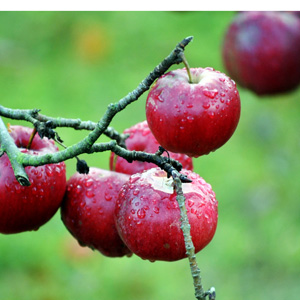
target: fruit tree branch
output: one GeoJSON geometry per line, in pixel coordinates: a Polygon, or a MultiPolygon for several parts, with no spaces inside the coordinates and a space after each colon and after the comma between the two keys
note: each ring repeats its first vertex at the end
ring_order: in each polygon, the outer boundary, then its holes
{"type": "Polygon", "coordinates": [[[22,163],[20,163],[21,153],[6,129],[5,125],[1,117],[0,118],[0,147],[1,155],[5,152],[10,160],[12,168],[13,168],[15,176],[18,181],[21,185],[28,186],[30,185],[30,182],[28,176],[22,163]]]}
{"type": "Polygon", "coordinates": [[[181,229],[183,233],[187,256],[188,256],[191,272],[193,278],[195,291],[195,297],[199,300],[205,300],[207,295],[211,299],[215,299],[214,292],[214,288],[207,292],[204,292],[203,286],[201,281],[200,270],[197,264],[195,253],[195,249],[190,232],[190,224],[188,219],[187,212],[185,205],[185,197],[183,193],[182,186],[182,182],[180,179],[180,174],[175,170],[171,173],[174,181],[174,187],[177,195],[176,198],[180,209],[181,223],[181,229]]]}
{"type": "MultiPolygon", "coordinates": [[[[12,119],[25,120],[32,123],[35,127],[39,125],[43,118],[42,122],[49,121],[48,125],[52,128],[64,126],[76,129],[84,124],[91,132],[82,140],[76,144],[58,152],[39,156],[35,156],[23,153],[22,153],[12,145],[8,145],[14,142],[10,139],[5,139],[5,146],[2,147],[2,151],[8,154],[9,158],[13,160],[15,165],[14,170],[23,169],[24,167],[29,165],[36,166],[52,163],[58,163],[69,159],[84,153],[90,153],[95,151],[93,146],[99,137],[103,134],[109,132],[116,137],[118,134],[108,127],[115,115],[124,109],[130,104],[138,99],[144,92],[148,90],[155,80],[165,73],[173,64],[177,64],[182,62],[182,57],[181,53],[184,51],[185,47],[194,37],[187,37],[179,43],[177,45],[173,51],[158,65],[154,69],[137,87],[137,88],[121,99],[117,102],[109,105],[102,118],[95,124],[88,122],[83,123],[79,120],[74,120],[59,118],[55,119],[40,115],[38,109],[24,110],[7,109],[0,105],[0,115],[12,119]],[[11,149],[12,149],[12,153],[8,153],[11,149]]],[[[16,175],[17,179],[20,178],[19,182],[28,184],[28,182],[24,182],[22,176],[20,177],[16,175]]],[[[1,136],[3,131],[6,131],[5,136],[8,134],[6,128],[1,128],[1,136]]]]}

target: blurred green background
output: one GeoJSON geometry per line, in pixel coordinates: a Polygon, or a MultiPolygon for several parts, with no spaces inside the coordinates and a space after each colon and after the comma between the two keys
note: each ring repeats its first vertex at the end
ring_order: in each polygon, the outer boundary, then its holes
{"type": "MultiPolygon", "coordinates": [[[[55,117],[65,117],[96,121],[103,115],[109,103],[117,101],[135,88],[162,59],[185,37],[193,35],[195,40],[186,48],[186,56],[191,67],[211,67],[225,72],[221,57],[221,50],[224,33],[235,12],[211,12],[0,12],[0,77],[1,105],[13,108],[40,108],[43,114],[55,117]]],[[[218,300],[242,299],[247,300],[298,300],[300,293],[300,207],[299,203],[300,101],[300,88],[287,94],[270,97],[258,97],[250,91],[239,88],[242,106],[240,123],[234,135],[225,146],[211,154],[194,160],[195,171],[211,184],[219,200],[219,222],[214,240],[196,256],[202,272],[203,284],[206,289],[216,286],[218,300]]],[[[179,300],[194,299],[194,291],[187,259],[172,263],[160,262],[150,263],[137,257],[113,259],[79,246],[64,227],[58,212],[51,221],[37,231],[14,235],[0,235],[0,299],[6,300],[109,299],[138,300],[168,299],[179,300]]],[[[145,94],[138,101],[132,104],[114,119],[111,125],[119,131],[145,119],[145,94]]],[[[77,142],[87,133],[59,128],[59,133],[67,146],[77,142]]],[[[107,169],[109,153],[82,156],[88,161],[89,165],[107,169]]],[[[67,161],[68,177],[75,172],[75,160],[67,161]]],[[[14,125],[16,121],[4,120],[14,125]]]]}

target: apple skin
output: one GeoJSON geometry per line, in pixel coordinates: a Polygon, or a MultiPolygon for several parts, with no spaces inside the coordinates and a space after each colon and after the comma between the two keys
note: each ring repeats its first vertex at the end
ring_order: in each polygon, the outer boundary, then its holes
{"type": "MultiPolygon", "coordinates": [[[[159,144],[153,135],[148,125],[147,121],[143,121],[129,128],[124,130],[123,134],[130,134],[130,136],[126,139],[125,143],[128,150],[143,151],[149,153],[154,153],[159,149],[159,144]]],[[[110,170],[127,174],[131,175],[136,173],[140,173],[151,168],[156,167],[156,165],[152,163],[138,161],[134,161],[130,163],[123,158],[116,155],[112,152],[110,158],[110,170]]],[[[193,170],[193,162],[191,158],[184,154],[176,153],[169,152],[170,158],[174,159],[180,162],[185,169],[193,170]]],[[[163,152],[163,156],[167,156],[167,154],[163,152]]]]}
{"type": "MultiPolygon", "coordinates": [[[[27,166],[25,170],[32,185],[28,186],[21,186],[15,178],[8,156],[5,154],[0,157],[0,232],[4,234],[11,234],[26,231],[36,230],[41,226],[50,220],[60,207],[65,192],[66,184],[66,167],[64,162],[56,164],[50,164],[37,167],[27,166]]],[[[9,131],[20,151],[32,155],[44,155],[42,154],[57,152],[58,150],[53,141],[46,138],[41,139],[38,135],[35,135],[30,150],[24,149],[27,145],[33,129],[21,126],[10,126],[9,131]]]]}
{"type": "Polygon", "coordinates": [[[79,174],[78,172],[71,176],[67,183],[67,189],[61,209],[61,214],[62,220],[68,230],[77,240],[81,246],[87,246],[92,249],[96,249],[104,255],[111,257],[121,257],[132,253],[121,240],[115,227],[114,218],[115,203],[121,186],[129,179],[129,175],[114,172],[93,167],[91,167],[88,174],[79,174]]]}
{"type": "Polygon", "coordinates": [[[296,88],[300,83],[300,19],[296,15],[285,12],[244,12],[236,15],[227,29],[224,40],[222,52],[224,64],[229,76],[242,86],[254,92],[258,95],[262,95],[282,93],[290,91],[296,88]]]}
{"type": "MultiPolygon", "coordinates": [[[[172,184],[173,178],[167,178],[167,173],[157,167],[152,169],[132,175],[129,180],[123,186],[120,192],[116,205],[115,215],[116,225],[120,236],[131,251],[140,257],[152,261],[160,260],[165,261],[175,261],[186,257],[186,252],[183,235],[181,230],[180,211],[172,184]]],[[[196,253],[205,247],[212,239],[216,231],[218,215],[218,203],[212,190],[210,185],[203,180],[199,175],[189,170],[182,169],[182,173],[188,176],[193,182],[183,184],[183,191],[186,198],[186,206],[188,218],[191,226],[191,234],[196,253]]]]}
{"type": "Polygon", "coordinates": [[[150,90],[146,103],[146,116],[149,127],[157,140],[164,148],[170,151],[178,153],[183,153],[192,157],[198,157],[216,150],[227,142],[234,132],[239,121],[241,107],[239,94],[234,81],[224,74],[211,68],[191,68],[190,71],[194,82],[190,84],[186,69],[178,69],[165,74],[157,80],[150,90]]]}

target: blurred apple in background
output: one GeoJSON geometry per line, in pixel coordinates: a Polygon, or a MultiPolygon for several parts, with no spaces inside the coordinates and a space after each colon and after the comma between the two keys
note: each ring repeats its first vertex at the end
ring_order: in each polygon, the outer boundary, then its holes
{"type": "Polygon", "coordinates": [[[283,93],[293,90],[300,84],[300,19],[294,14],[283,12],[268,12],[246,12],[238,13],[234,18],[228,29],[224,38],[223,49],[223,61],[229,76],[242,86],[253,91],[258,95],[283,93]]]}

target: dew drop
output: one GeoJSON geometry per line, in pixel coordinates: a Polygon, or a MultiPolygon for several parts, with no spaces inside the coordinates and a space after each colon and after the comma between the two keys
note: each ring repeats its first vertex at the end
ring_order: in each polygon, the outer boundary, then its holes
{"type": "Polygon", "coordinates": [[[208,115],[211,119],[214,118],[215,114],[214,112],[208,112],[208,115]]]}
{"type": "Polygon", "coordinates": [[[109,201],[113,198],[112,197],[110,194],[106,193],[105,196],[105,200],[109,201]]]}
{"type": "Polygon", "coordinates": [[[191,208],[191,213],[196,214],[197,214],[197,209],[193,208],[191,208]]]}
{"type": "Polygon", "coordinates": [[[37,175],[38,173],[38,169],[37,168],[33,168],[31,171],[32,174],[37,175]]]}
{"type": "Polygon", "coordinates": [[[192,116],[187,116],[187,120],[190,124],[191,123],[194,121],[194,117],[192,116]]]}
{"type": "Polygon", "coordinates": [[[144,208],[140,209],[137,211],[137,215],[139,219],[144,219],[146,215],[146,213],[144,209],[142,209],[144,208]]]}
{"type": "Polygon", "coordinates": [[[94,192],[90,190],[87,190],[86,192],[86,196],[89,198],[91,198],[95,196],[94,192]]]}
{"type": "Polygon", "coordinates": [[[159,212],[159,208],[158,207],[154,207],[153,209],[154,213],[158,214],[159,212]]]}
{"type": "Polygon", "coordinates": [[[188,200],[188,206],[191,207],[194,205],[194,201],[190,200],[188,200]]]}
{"type": "Polygon", "coordinates": [[[39,191],[39,195],[42,196],[44,196],[45,192],[44,193],[44,189],[40,189],[39,191]]]}
{"type": "Polygon", "coordinates": [[[199,220],[200,219],[202,218],[202,215],[203,214],[200,213],[196,214],[196,216],[199,220]]]}
{"type": "Polygon", "coordinates": [[[35,187],[34,186],[31,190],[32,194],[35,195],[37,194],[37,188],[35,187]]]}
{"type": "Polygon", "coordinates": [[[131,209],[131,214],[135,214],[136,210],[135,209],[131,209]]]}
{"type": "Polygon", "coordinates": [[[188,108],[193,108],[193,104],[191,103],[189,103],[185,106],[188,108]]]}
{"type": "Polygon", "coordinates": [[[81,201],[79,204],[80,207],[82,208],[87,204],[83,201],[81,201]]]}
{"type": "Polygon", "coordinates": [[[93,185],[93,179],[89,178],[91,179],[87,179],[84,184],[86,187],[89,187],[93,185]]]}
{"type": "Polygon", "coordinates": [[[139,189],[136,188],[133,192],[133,195],[137,196],[139,193],[140,192],[139,189]]]}
{"type": "Polygon", "coordinates": [[[218,90],[216,89],[208,90],[210,89],[204,88],[202,92],[203,92],[203,94],[211,99],[214,99],[217,94],[218,94],[218,90]]]}
{"type": "Polygon", "coordinates": [[[52,168],[46,165],[45,168],[45,169],[47,176],[52,177],[54,175],[53,172],[52,168]]]}
{"type": "Polygon", "coordinates": [[[62,172],[61,173],[61,168],[57,165],[55,168],[55,172],[60,176],[62,172]]]}
{"type": "Polygon", "coordinates": [[[11,185],[8,177],[7,179],[6,177],[5,184],[7,191],[11,191],[12,186],[11,185]]]}
{"type": "Polygon", "coordinates": [[[209,103],[205,103],[201,106],[205,109],[207,109],[211,106],[210,105],[209,103]]]}
{"type": "Polygon", "coordinates": [[[17,193],[21,193],[21,186],[19,183],[15,185],[15,192],[17,193]]]}
{"type": "Polygon", "coordinates": [[[224,77],[220,77],[219,79],[221,82],[225,82],[225,78],[224,77]]]}
{"type": "Polygon", "coordinates": [[[81,185],[77,185],[75,189],[75,191],[77,194],[81,193],[82,189],[82,186],[81,185]]]}

